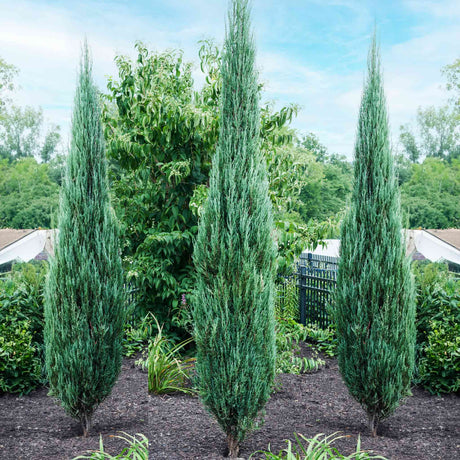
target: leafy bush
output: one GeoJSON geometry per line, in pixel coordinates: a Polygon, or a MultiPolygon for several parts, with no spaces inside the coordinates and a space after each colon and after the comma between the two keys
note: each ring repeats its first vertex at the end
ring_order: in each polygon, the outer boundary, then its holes
{"type": "MultiPolygon", "coordinates": [[[[207,196],[210,167],[219,132],[219,102],[222,85],[221,68],[221,52],[211,41],[203,41],[199,52],[200,66],[206,83],[199,92],[195,92],[191,64],[184,61],[182,52],[178,50],[161,53],[152,52],[142,43],[135,43],[136,62],[120,55],[115,58],[118,76],[109,78],[105,100],[104,116],[108,155],[111,160],[111,175],[114,206],[123,224],[125,241],[123,252],[129,278],[139,289],[140,301],[139,308],[143,314],[151,310],[162,322],[169,337],[174,331],[180,340],[189,333],[188,325],[175,315],[184,312],[178,308],[182,293],[190,293],[195,283],[191,257],[193,244],[196,237],[198,219],[207,196]],[[133,130],[133,125],[149,129],[133,130]]],[[[286,106],[276,112],[271,104],[261,106],[261,147],[267,162],[270,195],[275,215],[276,235],[279,250],[278,265],[280,272],[285,272],[305,247],[329,236],[335,224],[311,220],[306,223],[296,211],[299,191],[308,182],[305,168],[313,158],[312,154],[293,145],[295,133],[289,126],[299,108],[295,105],[286,106]]]]}
{"type": "MultiPolygon", "coordinates": [[[[52,177],[53,168],[49,164],[39,163],[32,157],[9,161],[3,158],[0,162],[0,201],[2,205],[0,209],[0,224],[2,228],[14,228],[18,229],[43,227],[48,229],[51,224],[51,216],[58,203],[59,187],[52,177]]],[[[0,142],[0,145],[5,138],[3,131],[0,142]]]]}
{"type": "Polygon", "coordinates": [[[153,319],[153,315],[149,313],[139,321],[135,318],[125,324],[124,328],[123,345],[123,354],[128,357],[132,356],[147,349],[149,343],[155,335],[155,331],[156,327],[153,319]]]}
{"type": "Polygon", "coordinates": [[[4,392],[26,394],[36,387],[40,382],[42,372],[41,361],[38,355],[37,347],[33,343],[32,334],[30,330],[30,322],[18,320],[14,317],[10,317],[5,322],[0,323],[0,393],[4,392]]]}
{"type": "Polygon", "coordinates": [[[455,279],[448,273],[446,264],[424,263],[413,263],[413,271],[415,275],[417,288],[417,339],[418,373],[415,381],[434,394],[456,392],[460,387],[460,281],[455,279]]]}
{"type": "Polygon", "coordinates": [[[336,436],[337,432],[328,436],[318,434],[310,439],[300,434],[294,434],[297,443],[293,444],[290,440],[287,440],[287,448],[282,450],[277,454],[270,451],[258,451],[249,456],[250,460],[256,454],[264,454],[266,460],[353,460],[379,459],[386,460],[381,456],[371,456],[368,452],[360,450],[360,439],[359,437],[355,452],[347,456],[342,455],[335,447],[332,447],[332,443],[338,439],[346,436],[336,436]]]}
{"type": "Polygon", "coordinates": [[[302,357],[298,356],[299,350],[298,342],[307,340],[309,332],[309,328],[302,325],[293,320],[278,320],[276,326],[276,347],[277,351],[276,362],[276,373],[289,373],[297,375],[303,373],[316,371],[325,364],[324,360],[317,357],[314,351],[315,356],[311,358],[302,357]]]}
{"type": "Polygon", "coordinates": [[[460,325],[458,321],[453,321],[453,317],[446,318],[442,321],[430,321],[431,332],[428,337],[428,341],[423,350],[423,355],[419,363],[419,374],[422,385],[432,393],[436,394],[454,392],[460,389],[460,325]]]}
{"type": "Polygon", "coordinates": [[[308,342],[313,343],[316,348],[330,357],[336,356],[337,350],[337,339],[335,333],[335,327],[332,325],[325,329],[323,329],[311,324],[304,327],[305,331],[304,340],[308,342]]]}
{"type": "Polygon", "coordinates": [[[43,363],[43,298],[42,291],[47,265],[44,261],[39,263],[15,264],[11,272],[0,283],[0,392],[7,392],[25,394],[29,392],[44,381],[43,363]]]}
{"type": "Polygon", "coordinates": [[[104,451],[102,436],[100,438],[100,447],[99,451],[90,452],[90,456],[79,456],[74,458],[73,460],[83,459],[104,460],[148,460],[148,447],[149,445],[148,440],[145,435],[137,433],[134,437],[126,433],[121,433],[125,436],[114,436],[127,442],[129,446],[122,450],[120,454],[113,456],[104,451]]]}

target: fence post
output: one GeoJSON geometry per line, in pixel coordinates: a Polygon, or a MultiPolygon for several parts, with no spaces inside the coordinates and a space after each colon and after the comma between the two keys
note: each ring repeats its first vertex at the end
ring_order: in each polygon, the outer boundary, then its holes
{"type": "Polygon", "coordinates": [[[306,325],[306,267],[299,264],[297,272],[298,280],[299,303],[300,319],[300,324],[306,325]]]}

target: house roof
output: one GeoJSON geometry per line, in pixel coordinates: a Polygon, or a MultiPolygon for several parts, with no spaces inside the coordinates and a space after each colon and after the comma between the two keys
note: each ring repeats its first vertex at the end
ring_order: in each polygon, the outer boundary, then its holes
{"type": "Polygon", "coordinates": [[[20,230],[2,229],[0,233],[2,236],[2,246],[0,246],[0,265],[13,261],[27,262],[35,258],[47,258],[47,255],[53,254],[54,242],[54,230],[20,230]]]}
{"type": "Polygon", "coordinates": [[[0,229],[0,251],[12,244],[16,242],[35,231],[34,229],[13,229],[8,228],[4,229],[0,229]]]}
{"type": "MultiPolygon", "coordinates": [[[[413,258],[418,260],[427,259],[433,262],[440,261],[446,261],[460,265],[460,229],[450,229],[448,230],[405,230],[406,235],[407,255],[411,254],[413,258]]],[[[340,240],[335,239],[333,240],[324,240],[325,244],[323,248],[320,244],[314,251],[307,250],[303,251],[319,255],[325,255],[339,258],[340,240]]]]}
{"type": "Polygon", "coordinates": [[[453,229],[429,229],[425,231],[436,237],[460,250],[460,229],[456,229],[452,228],[453,229]]]}

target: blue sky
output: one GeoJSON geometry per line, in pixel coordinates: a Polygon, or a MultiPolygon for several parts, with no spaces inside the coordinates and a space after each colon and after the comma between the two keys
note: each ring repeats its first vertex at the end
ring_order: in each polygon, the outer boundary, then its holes
{"type": "MultiPolygon", "coordinates": [[[[346,0],[253,0],[253,23],[257,42],[260,77],[266,86],[265,99],[275,101],[276,107],[293,101],[303,107],[293,126],[303,132],[314,131],[330,150],[351,157],[368,45],[375,23],[380,37],[393,142],[396,146],[400,124],[414,122],[417,106],[440,105],[446,99],[440,68],[460,57],[460,2],[456,0],[384,0],[378,1],[346,0]]],[[[94,67],[98,84],[104,90],[107,75],[116,75],[113,60],[116,53],[132,54],[135,40],[142,40],[155,50],[183,48],[186,59],[197,62],[198,40],[213,37],[220,44],[223,38],[227,0],[172,0],[90,1],[0,0],[0,56],[20,69],[18,80],[22,89],[15,96],[17,103],[43,107],[46,120],[60,124],[65,135],[68,133],[80,46],[83,37],[87,35],[94,57],[94,67]]],[[[194,75],[198,87],[202,78],[197,66],[194,75]]]]}

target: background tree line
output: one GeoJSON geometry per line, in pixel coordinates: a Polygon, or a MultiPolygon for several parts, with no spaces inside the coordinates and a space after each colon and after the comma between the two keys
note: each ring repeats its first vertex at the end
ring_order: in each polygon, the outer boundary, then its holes
{"type": "Polygon", "coordinates": [[[18,69],[7,63],[0,56],[0,228],[24,228],[51,227],[51,214],[55,211],[57,205],[63,165],[63,156],[60,150],[61,135],[59,126],[52,125],[45,129],[42,109],[29,106],[19,107],[12,103],[11,96],[18,89],[15,78],[18,73],[18,69]]]}

